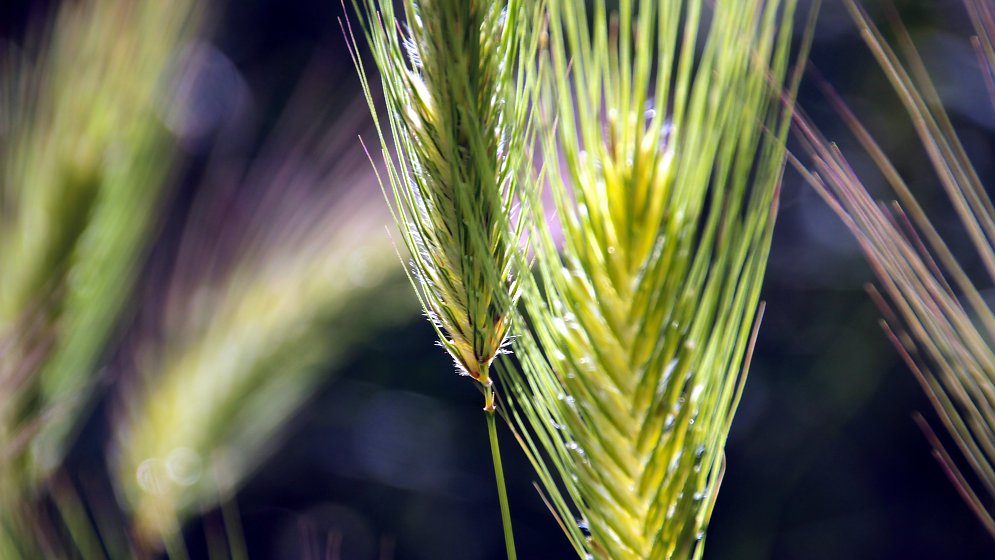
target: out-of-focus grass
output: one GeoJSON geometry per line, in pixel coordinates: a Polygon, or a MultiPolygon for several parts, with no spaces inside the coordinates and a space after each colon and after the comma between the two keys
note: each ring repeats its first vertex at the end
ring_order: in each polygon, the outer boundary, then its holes
{"type": "Polygon", "coordinates": [[[51,26],[37,30],[23,51],[8,50],[2,71],[3,126],[0,135],[0,339],[3,354],[0,376],[0,557],[32,556],[27,551],[11,548],[15,539],[30,544],[33,538],[22,513],[38,487],[61,461],[68,439],[99,375],[98,361],[131,292],[136,266],[150,231],[152,213],[169,173],[172,150],[170,139],[157,114],[161,85],[173,66],[177,46],[195,30],[200,15],[195,3],[186,1],[133,3],[126,0],[96,0],[63,4],[51,26]]]}
{"type": "MultiPolygon", "coordinates": [[[[55,23],[32,36],[22,57],[9,56],[3,69],[3,118],[0,133],[0,344],[0,559],[114,554],[104,539],[127,542],[127,527],[99,535],[94,511],[80,499],[67,477],[53,476],[88,408],[93,387],[104,376],[101,359],[111,354],[155,225],[155,209],[166,210],[161,191],[181,176],[172,156],[177,140],[187,140],[184,119],[201,117],[184,81],[197,76],[187,65],[205,52],[196,41],[203,16],[194,3],[95,0],[59,6],[55,23]]],[[[136,371],[108,391],[116,401],[111,460],[123,507],[141,539],[130,555],[155,550],[162,538],[172,539],[184,518],[227,497],[272,446],[279,430],[352,346],[416,310],[384,227],[389,218],[380,201],[368,159],[354,138],[360,124],[316,116],[329,114],[313,99],[295,104],[295,114],[283,120],[251,162],[240,167],[212,158],[182,236],[182,246],[165,288],[165,304],[155,301],[162,294],[146,288],[142,319],[157,325],[135,341],[136,371]]]]}
{"type": "MultiPolygon", "coordinates": [[[[848,7],[868,47],[901,100],[935,172],[935,178],[955,210],[985,277],[972,277],[965,259],[954,254],[952,241],[942,236],[893,162],[849,108],[827,87],[830,99],[899,200],[890,206],[876,200],[838,146],[828,141],[804,119],[799,120],[799,133],[814,161],[810,172],[796,165],[856,237],[882,287],[869,290],[883,313],[882,326],[920,383],[978,483],[973,486],[965,476],[959,460],[955,460],[924,421],[919,421],[934,447],[934,453],[966,501],[993,537],[995,532],[992,503],[995,497],[995,313],[981,291],[995,279],[995,208],[910,35],[894,13],[895,39],[888,41],[859,2],[847,0],[848,7]]],[[[976,34],[972,39],[982,77],[995,107],[995,10],[988,1],[963,0],[976,34]]]]}
{"type": "Polygon", "coordinates": [[[0,327],[6,347],[0,387],[4,395],[0,433],[5,458],[26,452],[20,473],[28,480],[47,473],[59,458],[64,436],[93,379],[95,362],[128,294],[134,275],[134,265],[149,231],[149,219],[168,172],[172,146],[156,114],[156,97],[177,46],[190,31],[194,9],[185,2],[140,4],[109,0],[65,5],[50,32],[49,43],[6,68],[4,79],[16,84],[8,106],[12,126],[5,134],[2,156],[3,183],[0,232],[0,327]],[[30,436],[31,446],[24,445],[24,435],[30,436]]]}
{"type": "Polygon", "coordinates": [[[160,325],[148,339],[139,342],[136,383],[122,395],[113,460],[117,483],[132,513],[139,533],[149,540],[170,539],[185,518],[229,495],[271,447],[276,432],[355,343],[376,335],[377,329],[414,314],[415,306],[384,227],[390,216],[379,199],[370,164],[347,124],[320,119],[314,133],[292,143],[278,138],[237,182],[237,199],[231,207],[211,194],[214,184],[196,205],[168,288],[160,325]]]}

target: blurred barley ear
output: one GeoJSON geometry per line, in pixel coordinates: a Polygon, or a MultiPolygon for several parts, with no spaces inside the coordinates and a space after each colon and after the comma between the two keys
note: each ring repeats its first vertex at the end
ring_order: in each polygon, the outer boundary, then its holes
{"type": "Polygon", "coordinates": [[[187,1],[134,3],[124,0],[92,0],[61,3],[51,26],[33,29],[22,52],[5,51],[2,74],[0,147],[0,353],[0,557],[31,557],[40,547],[37,519],[29,519],[31,506],[44,482],[57,468],[76,428],[81,424],[91,392],[100,375],[100,359],[128,301],[137,267],[153,224],[153,212],[167,179],[173,144],[159,117],[162,89],[174,64],[177,48],[196,31],[200,17],[196,4],[187,1]]]}
{"type": "MultiPolygon", "coordinates": [[[[811,169],[796,165],[853,233],[881,284],[868,290],[883,314],[882,326],[922,386],[965,461],[954,459],[920,418],[937,457],[963,497],[994,538],[995,534],[995,371],[995,314],[964,267],[960,264],[884,151],[827,84],[823,84],[831,101],[893,189],[898,200],[889,205],[875,201],[838,147],[824,138],[805,118],[799,118],[797,130],[812,160],[811,169]],[[975,475],[978,484],[969,483],[960,466],[964,461],[975,475]]],[[[902,101],[936,172],[936,178],[953,205],[987,275],[985,284],[995,280],[995,207],[961,143],[939,95],[905,27],[894,17],[896,40],[892,48],[859,2],[847,0],[847,5],[866,42],[902,101]]],[[[983,0],[963,0],[977,35],[972,38],[982,75],[995,108],[995,7],[983,0]]]]}
{"type": "MultiPolygon", "coordinates": [[[[388,214],[375,192],[375,180],[360,147],[352,143],[355,123],[319,118],[314,103],[292,108],[312,120],[312,132],[291,125],[269,142],[232,190],[223,184],[206,184],[200,192],[172,275],[165,290],[165,308],[156,313],[160,326],[134,344],[136,379],[120,396],[115,425],[118,435],[110,455],[119,488],[143,544],[154,548],[165,542],[170,554],[183,553],[180,529],[188,518],[225,502],[277,443],[278,436],[291,418],[352,351],[354,345],[413,315],[416,308],[396,259],[395,251],[381,229],[388,214]],[[228,192],[239,192],[239,220],[219,211],[228,192]]],[[[151,294],[148,306],[164,298],[151,294]]],[[[226,512],[226,522],[238,515],[226,512]]]]}
{"type": "Polygon", "coordinates": [[[544,213],[535,201],[533,241],[537,265],[536,282],[523,282],[525,319],[516,322],[515,357],[501,362],[502,378],[510,388],[508,415],[537,471],[549,506],[580,557],[588,558],[651,559],[698,557],[724,468],[723,448],[745,378],[785,157],[784,145],[796,77],[785,87],[795,5],[794,1],[640,2],[621,0],[616,14],[609,15],[603,3],[594,3],[590,12],[570,0],[549,0],[548,50],[538,66],[536,105],[543,107],[542,152],[554,203],[544,213]],[[562,229],[562,248],[554,242],[553,209],[562,229]]]}

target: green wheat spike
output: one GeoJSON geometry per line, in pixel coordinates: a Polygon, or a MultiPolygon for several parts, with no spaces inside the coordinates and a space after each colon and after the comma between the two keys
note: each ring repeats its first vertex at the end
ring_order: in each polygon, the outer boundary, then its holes
{"type": "Polygon", "coordinates": [[[377,119],[375,99],[360,58],[354,58],[377,126],[387,165],[388,197],[405,246],[411,254],[412,282],[445,347],[461,371],[489,387],[489,365],[505,344],[509,326],[509,310],[518,295],[513,271],[525,214],[513,215],[513,206],[521,201],[532,146],[525,78],[516,61],[529,58],[536,48],[535,9],[520,1],[412,0],[404,3],[404,24],[399,20],[391,2],[365,1],[368,16],[362,23],[380,76],[387,110],[386,127],[377,119]]]}
{"type": "Polygon", "coordinates": [[[580,557],[619,559],[691,558],[700,556],[704,534],[724,468],[723,448],[742,388],[776,208],[776,196],[785,158],[784,140],[791,111],[782,102],[795,2],[719,0],[705,17],[705,2],[620,2],[616,15],[597,2],[589,13],[577,1],[549,1],[548,50],[538,67],[536,104],[544,109],[541,143],[553,206],[534,213],[537,282],[523,282],[524,328],[516,329],[515,352],[521,367],[502,362],[513,405],[508,415],[539,474],[550,506],[580,557]],[[562,244],[553,241],[557,228],[562,231],[562,244]]]}
{"type": "Polygon", "coordinates": [[[396,16],[392,2],[366,1],[362,26],[380,76],[387,111],[387,127],[378,119],[376,101],[350,26],[345,32],[378,133],[387,169],[387,187],[381,182],[405,246],[411,255],[411,282],[443,345],[462,373],[478,381],[484,393],[486,415],[509,560],[516,556],[496,430],[494,392],[489,369],[506,344],[514,306],[518,298],[519,243],[525,229],[527,212],[514,213],[515,206],[531,199],[531,157],[534,146],[529,97],[532,76],[524,70],[538,48],[542,3],[519,0],[405,0],[403,24],[396,16]]]}

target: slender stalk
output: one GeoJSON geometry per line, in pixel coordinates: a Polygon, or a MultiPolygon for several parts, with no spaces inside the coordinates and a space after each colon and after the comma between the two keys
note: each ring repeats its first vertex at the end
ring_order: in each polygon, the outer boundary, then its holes
{"type": "Polygon", "coordinates": [[[164,536],[163,541],[167,557],[171,560],[189,560],[189,555],[184,540],[182,532],[178,524],[173,527],[171,532],[164,536]]]}
{"type": "Polygon", "coordinates": [[[515,547],[508,500],[496,428],[494,397],[494,392],[492,384],[485,387],[485,413],[487,420],[489,438],[501,511],[503,531],[508,559],[513,560],[517,558],[515,547]]]}
{"type": "Polygon", "coordinates": [[[226,496],[221,503],[221,509],[225,530],[226,536],[232,560],[248,560],[248,556],[246,544],[244,538],[244,531],[241,523],[237,505],[232,496],[226,496]]]}

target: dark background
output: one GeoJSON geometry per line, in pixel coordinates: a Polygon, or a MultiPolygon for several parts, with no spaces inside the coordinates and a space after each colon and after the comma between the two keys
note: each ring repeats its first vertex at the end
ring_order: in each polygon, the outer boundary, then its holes
{"type": "MultiPolygon", "coordinates": [[[[872,277],[850,236],[812,190],[790,171],[786,177],[764,296],[768,306],[750,377],[728,444],[728,468],[708,534],[706,559],[994,558],[995,544],[963,503],[931,455],[930,447],[911,418],[917,410],[938,425],[926,398],[884,337],[863,287],[872,277]]],[[[341,538],[343,559],[498,559],[503,557],[498,508],[479,392],[470,381],[458,377],[425,320],[413,316],[409,323],[357,348],[348,366],[295,419],[283,442],[236,497],[252,558],[321,558],[329,537],[341,538]]],[[[349,108],[360,89],[337,22],[343,11],[337,0],[236,0],[213,3],[213,43],[234,63],[254,100],[255,118],[264,131],[308,68],[319,67],[328,84],[326,103],[335,110],[349,108]]],[[[812,51],[812,62],[871,129],[970,269],[973,258],[904,112],[839,1],[827,0],[823,6],[812,51]]],[[[971,26],[959,1],[899,1],[895,4],[917,41],[983,180],[992,185],[993,111],[967,40],[971,26]]],[[[533,488],[531,471],[505,430],[502,439],[518,552],[521,559],[570,558],[573,553],[533,488]]],[[[853,145],[818,90],[807,80],[800,98],[801,107],[845,150],[853,145]]],[[[3,35],[17,37],[29,21],[50,11],[56,2],[5,2],[0,11],[3,35]]],[[[70,460],[76,469],[98,468],[103,425],[98,418],[85,432],[70,460]]],[[[204,525],[219,523],[217,511],[189,524],[186,537],[194,557],[204,555],[204,525]]],[[[855,150],[851,152],[858,173],[873,169],[855,150]]],[[[194,164],[207,148],[190,147],[187,156],[194,164]]],[[[884,3],[866,2],[878,17],[884,3]]],[[[182,194],[171,212],[183,212],[182,194]]],[[[990,297],[990,283],[978,285],[990,297]]],[[[381,196],[373,184],[369,196],[381,196]]]]}

